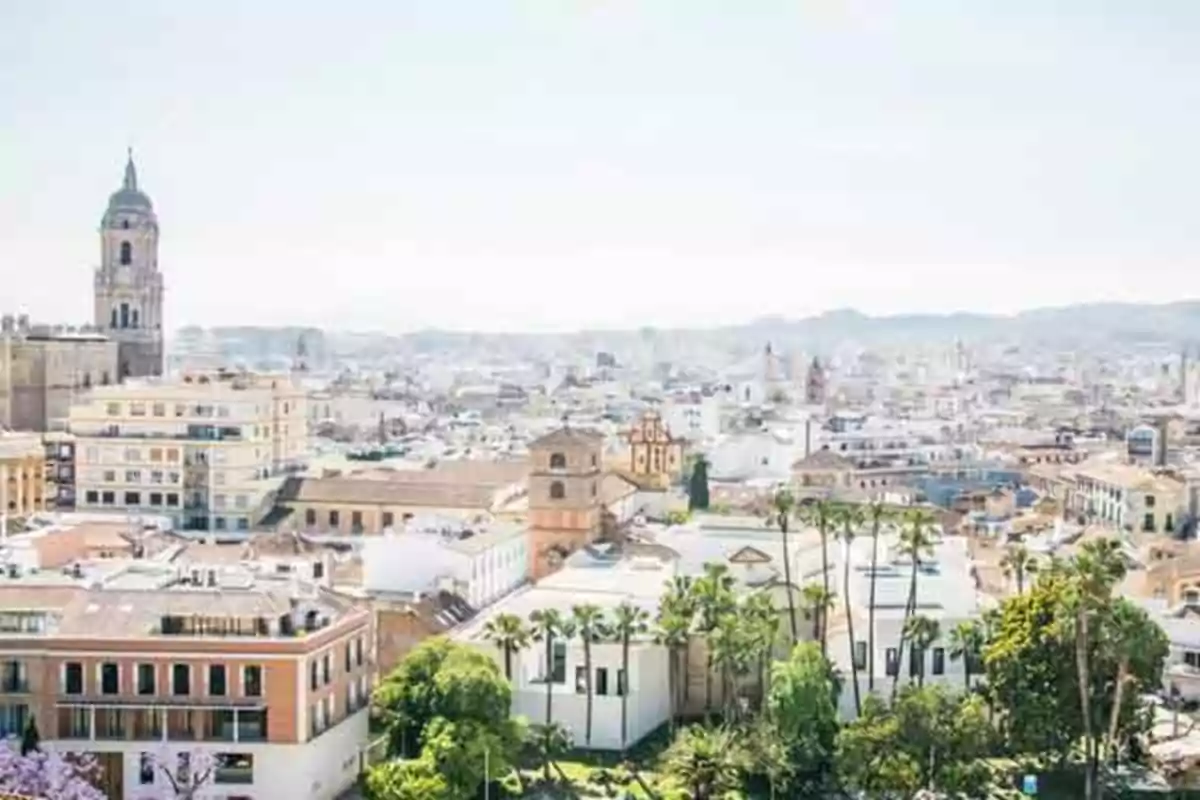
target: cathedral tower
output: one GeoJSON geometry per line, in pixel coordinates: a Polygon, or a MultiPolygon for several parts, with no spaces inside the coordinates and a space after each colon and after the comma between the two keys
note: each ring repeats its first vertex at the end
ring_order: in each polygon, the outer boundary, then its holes
{"type": "Polygon", "coordinates": [[[121,188],[111,195],[100,225],[101,260],[94,279],[94,319],[97,326],[118,343],[118,369],[120,378],[162,375],[163,370],[163,344],[162,313],[163,283],[157,260],[159,232],[158,222],[149,197],[139,189],[136,169],[130,151],[121,188]]]}

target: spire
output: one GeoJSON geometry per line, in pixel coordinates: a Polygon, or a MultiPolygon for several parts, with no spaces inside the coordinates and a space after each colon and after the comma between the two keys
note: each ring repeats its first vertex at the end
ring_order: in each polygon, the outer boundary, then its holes
{"type": "Polygon", "coordinates": [[[127,162],[124,174],[123,189],[128,190],[137,191],[137,177],[136,168],[133,161],[132,150],[132,146],[127,149],[127,162]]]}

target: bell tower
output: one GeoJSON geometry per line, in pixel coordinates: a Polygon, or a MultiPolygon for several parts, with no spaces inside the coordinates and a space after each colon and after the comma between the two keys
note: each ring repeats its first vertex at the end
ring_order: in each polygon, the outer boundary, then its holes
{"type": "Polygon", "coordinates": [[[118,373],[120,378],[154,376],[163,374],[162,277],[158,269],[158,222],[149,197],[139,188],[137,171],[130,150],[121,187],[111,195],[100,225],[101,260],[94,277],[94,324],[118,343],[118,373]]]}
{"type": "Polygon", "coordinates": [[[537,580],[558,568],[566,557],[582,546],[594,540],[599,533],[603,500],[599,490],[603,475],[603,448],[605,437],[597,432],[572,428],[564,423],[563,427],[549,433],[530,443],[531,470],[528,482],[528,500],[530,544],[530,576],[537,580]]]}

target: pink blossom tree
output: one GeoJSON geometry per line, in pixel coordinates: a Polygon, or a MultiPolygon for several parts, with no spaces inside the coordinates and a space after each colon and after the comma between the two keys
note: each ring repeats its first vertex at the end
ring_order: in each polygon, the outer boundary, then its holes
{"type": "Polygon", "coordinates": [[[65,756],[57,752],[34,749],[23,756],[20,740],[10,739],[0,743],[0,792],[13,793],[43,800],[106,800],[105,795],[91,783],[100,772],[95,760],[86,756],[65,756]]]}
{"type": "Polygon", "coordinates": [[[169,797],[175,800],[192,800],[202,788],[214,778],[217,770],[221,765],[220,758],[208,752],[199,750],[174,752],[164,749],[158,753],[149,755],[155,767],[165,778],[170,791],[169,797]]]}

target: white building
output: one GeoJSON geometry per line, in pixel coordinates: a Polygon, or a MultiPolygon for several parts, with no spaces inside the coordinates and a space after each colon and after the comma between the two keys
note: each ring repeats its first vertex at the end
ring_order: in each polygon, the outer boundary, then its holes
{"type": "Polygon", "coordinates": [[[458,520],[414,519],[400,532],[388,532],[360,540],[364,590],[373,593],[421,593],[443,589],[457,594],[475,608],[484,608],[512,591],[527,580],[529,562],[527,529],[523,526],[496,522],[469,526],[458,520]]]}
{"type": "Polygon", "coordinates": [[[696,402],[675,400],[662,404],[661,412],[664,423],[673,435],[681,437],[693,442],[702,442],[716,438],[721,432],[721,402],[717,397],[702,398],[696,402]]]}

